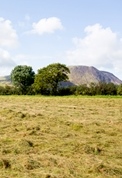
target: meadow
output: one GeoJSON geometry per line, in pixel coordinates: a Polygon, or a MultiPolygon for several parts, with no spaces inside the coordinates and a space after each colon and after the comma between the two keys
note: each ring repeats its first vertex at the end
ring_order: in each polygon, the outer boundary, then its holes
{"type": "Polygon", "coordinates": [[[52,97],[30,96],[0,96],[0,178],[122,178],[122,97],[81,97],[77,96],[63,97],[52,97]]]}

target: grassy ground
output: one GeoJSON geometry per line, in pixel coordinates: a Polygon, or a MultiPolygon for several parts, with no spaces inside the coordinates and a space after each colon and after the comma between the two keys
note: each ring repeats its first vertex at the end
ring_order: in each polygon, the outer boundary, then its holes
{"type": "Polygon", "coordinates": [[[61,97],[17,96],[0,96],[0,171],[0,178],[122,178],[122,98],[115,98],[83,97],[61,97]]]}

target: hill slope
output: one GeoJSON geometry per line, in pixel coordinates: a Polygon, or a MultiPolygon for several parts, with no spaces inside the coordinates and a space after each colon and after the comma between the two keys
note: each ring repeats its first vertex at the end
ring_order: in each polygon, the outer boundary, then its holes
{"type": "Polygon", "coordinates": [[[69,66],[70,72],[69,77],[69,81],[74,84],[77,85],[84,84],[97,83],[101,82],[110,83],[110,82],[116,84],[121,84],[122,82],[122,81],[115,76],[111,73],[105,71],[101,71],[95,68],[96,67],[80,66],[69,66]]]}
{"type": "Polygon", "coordinates": [[[7,84],[8,86],[11,82],[11,80],[9,75],[7,76],[0,76],[0,84],[5,85],[7,84]]]}

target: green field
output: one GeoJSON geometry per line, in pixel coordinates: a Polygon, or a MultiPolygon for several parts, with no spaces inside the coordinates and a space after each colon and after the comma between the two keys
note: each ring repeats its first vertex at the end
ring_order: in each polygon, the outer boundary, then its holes
{"type": "Polygon", "coordinates": [[[29,96],[0,96],[0,171],[0,178],[122,178],[122,98],[110,97],[76,97],[78,96],[70,97],[51,97],[29,96]]]}

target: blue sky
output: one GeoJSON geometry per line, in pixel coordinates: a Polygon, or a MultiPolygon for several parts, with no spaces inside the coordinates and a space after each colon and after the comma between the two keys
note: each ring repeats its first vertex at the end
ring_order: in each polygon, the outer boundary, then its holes
{"type": "Polygon", "coordinates": [[[122,79],[122,26],[122,0],[19,0],[0,0],[0,75],[8,75],[16,65],[27,65],[32,66],[35,72],[40,68],[52,63],[59,62],[68,65],[80,65],[93,66],[101,70],[105,70],[111,72],[121,79],[122,79]]]}

